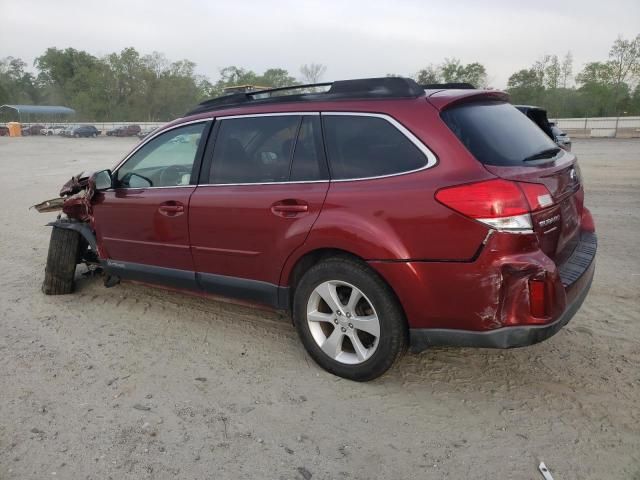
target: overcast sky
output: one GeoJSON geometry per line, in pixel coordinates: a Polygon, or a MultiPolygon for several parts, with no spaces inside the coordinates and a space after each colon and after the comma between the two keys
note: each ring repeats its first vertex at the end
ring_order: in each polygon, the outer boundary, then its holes
{"type": "Polygon", "coordinates": [[[248,68],[260,73],[266,68],[281,67],[298,77],[300,64],[315,62],[327,65],[326,80],[384,75],[388,73],[412,74],[428,63],[438,63],[446,57],[458,57],[465,63],[477,61],[486,65],[491,86],[503,89],[510,74],[531,64],[544,54],[564,55],[569,49],[574,54],[574,73],[586,62],[606,59],[609,48],[619,34],[629,39],[640,32],[640,0],[524,1],[513,0],[367,1],[331,0],[313,1],[295,0],[229,1],[165,0],[143,1],[0,0],[0,56],[20,57],[30,63],[48,47],[83,49],[99,56],[133,45],[140,53],[163,52],[172,60],[187,58],[197,63],[197,71],[215,80],[221,67],[232,65],[248,68]]]}

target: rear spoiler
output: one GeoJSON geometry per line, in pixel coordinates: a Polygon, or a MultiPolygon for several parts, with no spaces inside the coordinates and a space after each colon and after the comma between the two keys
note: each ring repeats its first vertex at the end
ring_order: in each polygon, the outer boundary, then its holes
{"type": "Polygon", "coordinates": [[[494,101],[509,102],[510,98],[506,92],[495,90],[474,90],[468,89],[466,90],[460,89],[458,90],[441,90],[427,96],[427,100],[437,109],[441,111],[447,108],[470,102],[487,101],[494,101]]]}

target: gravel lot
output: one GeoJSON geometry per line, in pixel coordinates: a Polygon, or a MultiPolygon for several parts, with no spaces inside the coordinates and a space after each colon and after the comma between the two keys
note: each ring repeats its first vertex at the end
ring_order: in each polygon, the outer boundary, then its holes
{"type": "Polygon", "coordinates": [[[556,479],[640,479],[640,155],[640,140],[580,140],[575,142],[587,188],[587,204],[594,212],[600,241],[596,279],[589,297],[570,325],[545,343],[517,350],[436,349],[407,357],[384,377],[368,384],[351,383],[323,372],[307,357],[288,319],[279,314],[131,284],[106,289],[99,278],[80,278],[74,296],[45,297],[40,290],[50,231],[43,225],[56,215],[27,210],[30,205],[55,196],[63,182],[80,171],[112,166],[135,143],[133,139],[0,138],[0,181],[3,206],[0,212],[0,479],[113,479],[296,478],[307,479],[434,478],[541,479],[536,466],[543,459],[556,479]]]}

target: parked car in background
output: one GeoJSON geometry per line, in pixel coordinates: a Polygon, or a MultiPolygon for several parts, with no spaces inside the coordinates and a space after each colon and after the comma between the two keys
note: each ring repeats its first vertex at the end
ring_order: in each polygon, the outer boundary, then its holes
{"type": "Polygon", "coordinates": [[[126,137],[130,136],[134,136],[138,135],[141,131],[140,125],[126,125],[124,126],[118,127],[107,131],[105,135],[109,136],[126,137]]]}
{"type": "Polygon", "coordinates": [[[40,124],[35,124],[33,125],[23,126],[22,129],[22,135],[25,136],[36,135],[40,135],[41,130],[45,128],[45,126],[40,124]]]}
{"type": "Polygon", "coordinates": [[[5,126],[0,126],[0,136],[9,136],[9,128],[5,126]]]}
{"type": "Polygon", "coordinates": [[[66,137],[72,137],[75,129],[78,128],[78,125],[70,125],[60,132],[60,135],[66,137]]]}
{"type": "Polygon", "coordinates": [[[141,130],[138,134],[137,133],[138,138],[142,139],[146,137],[150,134],[156,130],[156,128],[149,128],[141,130]]]}
{"type": "Polygon", "coordinates": [[[555,132],[553,126],[556,124],[553,124],[548,120],[547,111],[543,108],[535,106],[525,105],[515,105],[515,107],[523,113],[542,129],[546,135],[550,138],[560,147],[568,151],[571,151],[571,140],[567,136],[566,140],[562,135],[566,136],[566,134],[557,127],[555,132]],[[560,136],[556,132],[561,132],[560,136]]]}
{"type": "Polygon", "coordinates": [[[551,129],[554,136],[554,140],[559,146],[568,151],[571,151],[572,142],[570,136],[558,127],[555,122],[550,122],[551,129]]]}
{"type": "Polygon", "coordinates": [[[59,125],[55,125],[51,126],[48,126],[42,129],[40,132],[43,135],[49,136],[54,135],[60,135],[62,132],[66,127],[67,126],[59,125]]]}
{"type": "Polygon", "coordinates": [[[597,244],[593,219],[584,202],[584,190],[576,156],[560,147],[508,102],[508,94],[497,91],[421,86],[410,79],[389,77],[333,82],[326,93],[300,94],[299,87],[259,92],[260,97],[241,92],[207,101],[147,137],[112,169],[72,178],[60,191],[61,197],[35,206],[40,211],[51,211],[52,202],[64,212],[54,221],[43,285],[45,294],[65,294],[73,291],[76,263],[86,263],[102,267],[109,287],[121,278],[263,304],[291,312],[301,342],[320,367],[346,378],[363,381],[381,376],[410,346],[415,352],[434,346],[509,348],[535,344],[555,334],[573,317],[588,293],[594,273],[597,244]]]}
{"type": "Polygon", "coordinates": [[[95,126],[91,125],[83,125],[78,127],[73,130],[73,136],[77,138],[82,137],[97,137],[101,133],[95,126]]]}

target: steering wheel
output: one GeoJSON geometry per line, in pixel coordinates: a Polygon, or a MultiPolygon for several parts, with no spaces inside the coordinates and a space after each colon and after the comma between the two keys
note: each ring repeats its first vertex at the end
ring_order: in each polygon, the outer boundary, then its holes
{"type": "Polygon", "coordinates": [[[188,174],[192,173],[190,169],[184,166],[180,165],[172,165],[167,167],[160,172],[159,178],[159,182],[160,186],[174,186],[178,185],[183,175],[188,173],[188,174]]]}

